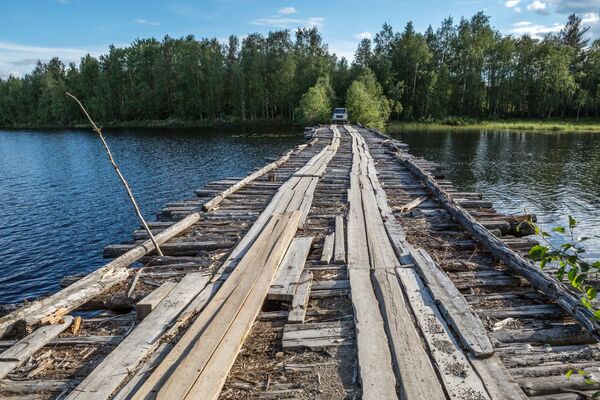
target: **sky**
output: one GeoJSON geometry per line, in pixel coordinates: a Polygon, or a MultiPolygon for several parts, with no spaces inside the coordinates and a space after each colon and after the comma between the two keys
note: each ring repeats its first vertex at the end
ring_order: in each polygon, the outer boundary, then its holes
{"type": "Polygon", "coordinates": [[[384,22],[391,24],[395,31],[401,31],[408,21],[412,21],[418,31],[424,31],[430,24],[436,29],[445,17],[451,16],[457,21],[462,17],[469,17],[481,10],[491,17],[492,25],[504,34],[542,36],[547,33],[559,31],[570,13],[577,13],[591,29],[591,38],[600,38],[600,0],[338,0],[176,0],[172,1],[140,0],[1,0],[0,5],[0,77],[21,76],[31,71],[38,59],[46,61],[56,56],[66,62],[76,62],[87,53],[97,56],[106,52],[109,45],[125,46],[137,38],[155,37],[160,39],[167,35],[178,37],[192,34],[198,37],[214,37],[224,41],[231,34],[242,36],[255,32],[266,33],[272,30],[289,29],[306,26],[318,26],[330,50],[351,60],[360,39],[373,37],[384,22]]]}

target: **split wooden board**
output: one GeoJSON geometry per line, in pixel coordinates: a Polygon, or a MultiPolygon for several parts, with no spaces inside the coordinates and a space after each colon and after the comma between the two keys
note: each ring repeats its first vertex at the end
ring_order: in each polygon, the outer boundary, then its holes
{"type": "Polygon", "coordinates": [[[284,259],[279,267],[271,285],[267,298],[272,300],[291,301],[296,291],[298,283],[301,282],[301,276],[304,270],[305,263],[309,253],[314,237],[297,237],[292,242],[288,250],[284,259]]]}

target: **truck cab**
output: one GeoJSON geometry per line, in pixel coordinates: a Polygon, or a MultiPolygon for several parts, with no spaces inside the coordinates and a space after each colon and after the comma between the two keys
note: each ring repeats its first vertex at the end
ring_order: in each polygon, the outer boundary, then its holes
{"type": "Polygon", "coordinates": [[[348,122],[348,113],[346,108],[335,108],[333,111],[332,118],[332,122],[335,123],[344,123],[348,122]]]}

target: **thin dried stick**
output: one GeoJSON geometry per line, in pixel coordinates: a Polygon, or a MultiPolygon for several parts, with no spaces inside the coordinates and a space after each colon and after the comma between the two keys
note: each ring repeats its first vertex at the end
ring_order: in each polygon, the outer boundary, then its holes
{"type": "Polygon", "coordinates": [[[134,208],[138,218],[149,236],[157,252],[160,256],[164,256],[160,248],[146,222],[140,210],[126,179],[125,179],[116,163],[100,129],[94,122],[80,101],[73,95],[66,91],[67,95],[75,100],[78,104],[92,126],[94,131],[99,135],[106,152],[111,163],[122,183],[127,193],[134,208]]]}

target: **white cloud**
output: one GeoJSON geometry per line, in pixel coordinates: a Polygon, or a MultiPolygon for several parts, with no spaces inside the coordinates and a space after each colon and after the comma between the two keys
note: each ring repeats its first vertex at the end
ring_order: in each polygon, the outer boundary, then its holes
{"type": "Polygon", "coordinates": [[[65,5],[70,3],[70,0],[58,0],[59,3],[65,5]]]}
{"type": "Polygon", "coordinates": [[[289,14],[293,14],[297,13],[297,10],[293,7],[283,7],[278,10],[279,15],[280,14],[289,15],[289,14]]]}
{"type": "Polygon", "coordinates": [[[362,33],[354,34],[355,38],[360,39],[371,39],[372,37],[372,33],[370,32],[360,32],[362,33]]]}
{"type": "Polygon", "coordinates": [[[521,21],[513,24],[513,28],[509,32],[519,35],[529,35],[534,38],[538,39],[542,39],[545,34],[552,33],[557,33],[561,31],[564,25],[556,23],[551,26],[547,26],[539,24],[535,24],[529,21],[521,21]]]}
{"type": "Polygon", "coordinates": [[[132,21],[138,24],[152,26],[158,26],[161,25],[157,22],[151,21],[144,19],[136,19],[132,21]]]}
{"type": "Polygon", "coordinates": [[[323,24],[325,19],[322,17],[296,18],[285,17],[281,16],[269,16],[271,17],[261,18],[249,22],[254,25],[265,26],[272,26],[280,28],[286,28],[298,26],[307,27],[321,27],[323,24]]]}
{"type": "Polygon", "coordinates": [[[521,12],[521,8],[519,6],[521,0],[506,0],[504,4],[507,8],[513,9],[516,13],[520,13],[521,12]]]}
{"type": "Polygon", "coordinates": [[[96,57],[107,52],[109,45],[101,45],[78,47],[50,47],[32,46],[8,42],[0,42],[0,77],[6,78],[10,75],[17,76],[22,76],[32,71],[38,60],[46,62],[54,57],[58,57],[66,64],[73,62],[77,63],[84,56],[88,53],[96,57]]]}
{"type": "Polygon", "coordinates": [[[527,5],[527,10],[536,12],[540,14],[548,14],[547,8],[547,4],[546,3],[539,0],[534,0],[534,1],[527,5]]]}
{"type": "Polygon", "coordinates": [[[585,24],[595,24],[599,22],[600,20],[600,15],[599,13],[589,12],[591,13],[587,13],[583,14],[582,19],[582,23],[585,24]]]}

